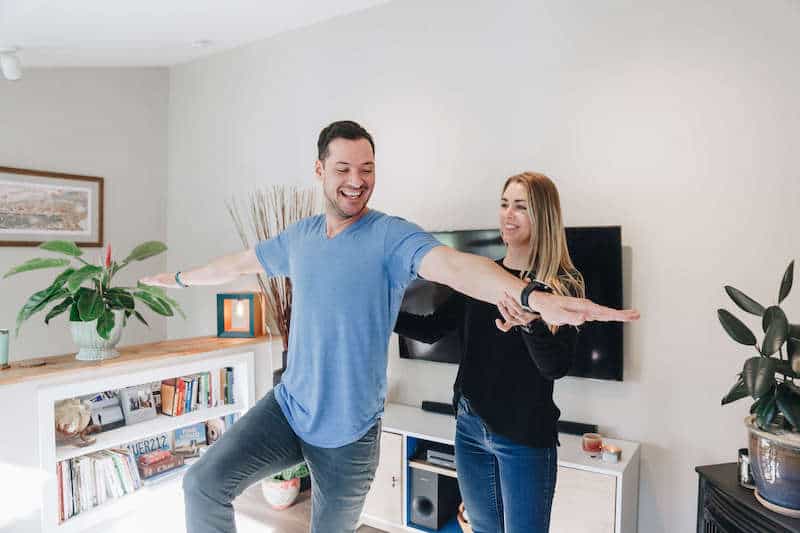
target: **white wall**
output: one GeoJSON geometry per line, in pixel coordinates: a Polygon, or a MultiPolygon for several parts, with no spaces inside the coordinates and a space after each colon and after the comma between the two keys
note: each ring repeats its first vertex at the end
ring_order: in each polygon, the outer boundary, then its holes
{"type": "MultiPolygon", "coordinates": [[[[596,422],[606,434],[643,442],[639,531],[651,533],[693,530],[696,504],[696,465],[732,461],[746,438],[741,424],[747,405],[719,406],[748,352],[727,339],[714,314],[718,306],[730,307],[721,286],[730,282],[763,302],[775,301],[781,273],[791,257],[800,258],[797,231],[800,194],[796,154],[800,152],[800,76],[795,55],[800,46],[800,6],[788,0],[687,2],[564,2],[428,1],[406,0],[345,17],[173,69],[170,76],[169,143],[168,268],[184,268],[241,248],[222,200],[271,183],[311,184],[316,134],[331,121],[350,117],[365,124],[377,139],[378,182],[372,206],[437,230],[494,227],[499,188],[505,176],[526,169],[545,171],[557,179],[568,225],[621,225],[624,233],[626,303],[642,310],[642,321],[626,328],[625,380],[622,384],[566,378],[557,384],[557,399],[566,419],[596,422]]],[[[390,365],[391,398],[410,404],[426,398],[448,401],[455,367],[398,360],[394,347],[390,365]]],[[[179,293],[192,319],[169,322],[169,337],[214,332],[214,290],[179,293]]],[[[800,296],[793,294],[785,307],[798,322],[800,296]]]]}
{"type": "MultiPolygon", "coordinates": [[[[105,178],[105,241],[112,244],[115,257],[123,257],[141,241],[166,239],[167,110],[169,77],[166,69],[28,69],[21,80],[13,83],[0,79],[0,166],[4,166],[97,176],[105,178]]],[[[11,361],[75,351],[64,314],[45,326],[43,312],[24,324],[18,338],[11,338],[11,361]]],[[[57,271],[47,270],[22,274],[0,281],[0,327],[13,330],[17,312],[31,294],[49,285],[57,271]]],[[[123,332],[122,344],[132,344],[162,339],[167,335],[165,321],[147,310],[143,313],[151,324],[150,330],[134,320],[123,332]]],[[[29,247],[0,247],[0,273],[30,258],[51,255],[29,247]]],[[[128,267],[117,276],[121,283],[128,284],[145,274],[162,270],[167,259],[164,255],[128,267]]],[[[85,248],[85,256],[95,262],[100,256],[101,248],[85,248]]]]}

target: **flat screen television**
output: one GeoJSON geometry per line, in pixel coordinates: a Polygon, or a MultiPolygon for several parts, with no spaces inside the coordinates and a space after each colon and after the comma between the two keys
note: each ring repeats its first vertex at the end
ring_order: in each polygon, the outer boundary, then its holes
{"type": "MultiPolygon", "coordinates": [[[[617,226],[604,227],[571,227],[566,229],[568,247],[575,266],[584,276],[588,298],[597,303],[616,308],[622,308],[622,271],[621,228],[617,226]]],[[[568,375],[579,377],[621,381],[623,377],[623,345],[622,324],[615,322],[589,322],[580,327],[576,355],[568,375]]],[[[497,260],[505,255],[505,247],[501,240],[498,230],[469,230],[465,231],[433,232],[434,236],[443,243],[459,250],[484,256],[497,260]]],[[[431,345],[400,336],[399,341],[400,357],[447,363],[458,363],[461,353],[460,338],[454,331],[431,345]]],[[[452,289],[439,284],[420,279],[411,283],[407,289],[400,310],[418,314],[429,314],[450,297],[452,289]]]]}

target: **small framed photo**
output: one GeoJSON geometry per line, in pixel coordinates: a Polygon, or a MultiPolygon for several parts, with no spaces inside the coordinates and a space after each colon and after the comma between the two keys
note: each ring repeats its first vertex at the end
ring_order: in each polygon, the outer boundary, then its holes
{"type": "Polygon", "coordinates": [[[120,400],[126,425],[132,424],[155,418],[157,415],[155,399],[154,399],[151,385],[149,383],[142,385],[124,388],[119,391],[120,400]]]}

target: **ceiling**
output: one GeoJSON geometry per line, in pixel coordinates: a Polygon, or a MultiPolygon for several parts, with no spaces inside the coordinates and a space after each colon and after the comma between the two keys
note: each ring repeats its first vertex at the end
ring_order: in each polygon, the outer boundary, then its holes
{"type": "Polygon", "coordinates": [[[0,0],[0,48],[17,46],[23,67],[136,66],[171,66],[322,21],[383,3],[388,0],[132,0],[126,2],[111,0],[0,0]]]}

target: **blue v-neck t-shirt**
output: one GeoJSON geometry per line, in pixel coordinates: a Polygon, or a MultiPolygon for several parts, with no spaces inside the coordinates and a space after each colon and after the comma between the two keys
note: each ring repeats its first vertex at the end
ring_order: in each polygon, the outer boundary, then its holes
{"type": "Polygon", "coordinates": [[[405,288],[416,277],[422,259],[431,249],[442,244],[418,226],[401,218],[370,210],[360,219],[332,238],[327,237],[325,215],[306,218],[292,225],[276,237],[259,242],[254,250],[268,276],[288,276],[292,282],[292,309],[287,368],[275,390],[275,396],[290,425],[298,436],[311,445],[330,448],[346,445],[360,439],[382,416],[386,394],[388,342],[396,321],[405,288]]]}

